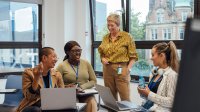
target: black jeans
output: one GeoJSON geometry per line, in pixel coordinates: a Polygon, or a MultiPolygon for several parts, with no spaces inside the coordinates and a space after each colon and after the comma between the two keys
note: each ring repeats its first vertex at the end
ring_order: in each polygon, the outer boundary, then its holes
{"type": "Polygon", "coordinates": [[[37,106],[30,106],[25,108],[21,111],[24,112],[42,112],[41,108],[37,106]]]}

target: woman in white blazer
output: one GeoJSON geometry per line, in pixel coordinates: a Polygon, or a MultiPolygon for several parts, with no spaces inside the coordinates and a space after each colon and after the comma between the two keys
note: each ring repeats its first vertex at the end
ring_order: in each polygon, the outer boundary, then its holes
{"type": "Polygon", "coordinates": [[[162,75],[163,78],[158,87],[157,93],[151,92],[148,86],[147,86],[143,89],[142,89],[138,87],[138,91],[141,95],[146,96],[147,99],[155,103],[154,104],[149,110],[151,111],[162,112],[170,112],[173,105],[173,101],[175,93],[177,80],[178,75],[177,75],[179,67],[179,65],[177,51],[175,44],[171,41],[168,43],[159,43],[153,46],[152,51],[152,56],[151,60],[153,61],[154,66],[156,66],[163,71],[161,75],[162,75]]]}

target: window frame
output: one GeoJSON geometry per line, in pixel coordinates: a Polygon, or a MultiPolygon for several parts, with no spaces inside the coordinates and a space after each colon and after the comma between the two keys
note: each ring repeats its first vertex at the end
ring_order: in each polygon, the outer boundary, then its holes
{"type": "MultiPolygon", "coordinates": [[[[42,0],[10,0],[9,2],[27,3],[36,4],[38,5],[38,42],[24,42],[16,41],[18,42],[12,41],[0,41],[0,49],[22,49],[31,48],[29,49],[34,48],[32,49],[37,48],[38,50],[38,57],[39,55],[39,51],[41,50],[42,46],[42,0]]],[[[11,69],[11,72],[5,72],[7,73],[3,72],[4,73],[0,72],[0,77],[5,77],[3,76],[13,74],[17,75],[21,75],[22,73],[23,72],[13,71],[11,69]]]]}
{"type": "Polygon", "coordinates": [[[181,11],[182,21],[182,22],[186,22],[187,18],[188,12],[184,11],[182,13],[181,11]]]}
{"type": "Polygon", "coordinates": [[[158,36],[157,29],[153,28],[151,30],[151,40],[157,40],[158,38],[158,36]]]}
{"type": "Polygon", "coordinates": [[[163,23],[164,21],[164,15],[163,11],[164,13],[163,9],[158,9],[156,14],[157,22],[158,23],[163,23]]]}
{"type": "Polygon", "coordinates": [[[183,28],[179,28],[179,39],[182,40],[184,39],[184,35],[185,33],[183,28]],[[182,37],[182,38],[181,39],[181,37],[182,37]]]}
{"type": "Polygon", "coordinates": [[[165,28],[162,30],[163,34],[163,39],[166,40],[171,40],[172,34],[172,29],[170,28],[165,28]],[[165,38],[165,36],[166,36],[166,37],[165,38]]]}
{"type": "MultiPolygon", "coordinates": [[[[94,24],[95,20],[95,15],[94,17],[95,8],[91,5],[94,4],[95,4],[95,0],[91,0],[90,3],[90,9],[91,25],[91,37],[92,43],[91,48],[92,46],[91,52],[91,56],[92,56],[91,60],[93,68],[94,68],[94,62],[95,48],[99,48],[98,47],[101,43],[101,41],[94,41],[94,39],[95,33],[93,29],[95,28],[93,26],[95,23],[94,24]]],[[[167,42],[167,43],[171,40],[147,40],[143,41],[135,41],[135,42],[137,49],[150,49],[157,43],[163,42],[167,42]]],[[[192,17],[196,18],[200,18],[200,0],[194,0],[194,16],[192,17]]],[[[182,49],[183,47],[183,40],[172,40],[176,45],[177,49],[182,49]]],[[[102,76],[102,72],[96,71],[94,72],[98,75],[96,76],[102,76]]],[[[131,78],[139,79],[138,78],[138,76],[132,76],[131,74],[131,78]]],[[[126,4],[127,3],[131,4],[130,3],[131,0],[126,0],[126,4]]],[[[127,21],[123,22],[125,23],[127,22],[130,27],[129,21],[127,21]]],[[[123,27],[123,29],[127,29],[125,28],[124,27],[126,27],[126,25],[125,25],[123,25],[123,27]]],[[[125,1],[121,0],[122,2],[123,5],[125,1]]],[[[130,11],[131,10],[126,10],[127,12],[130,12],[130,11]]],[[[171,37],[172,35],[172,28],[171,30],[171,37]]],[[[128,32],[130,31],[128,30],[124,30],[128,32]]],[[[129,16],[126,17],[129,17],[130,17],[130,13],[129,14],[129,16]]],[[[123,16],[122,18],[122,23],[123,21],[123,16]]],[[[131,7],[126,8],[128,9],[131,7]]],[[[128,20],[131,19],[129,18],[128,18],[128,20]]]]}

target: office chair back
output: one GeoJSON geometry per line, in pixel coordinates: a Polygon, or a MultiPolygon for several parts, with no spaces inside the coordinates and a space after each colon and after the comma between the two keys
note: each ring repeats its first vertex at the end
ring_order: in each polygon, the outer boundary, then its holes
{"type": "Polygon", "coordinates": [[[11,106],[18,106],[20,102],[23,98],[22,87],[22,76],[20,75],[10,75],[7,77],[6,88],[7,89],[18,89],[18,91],[14,93],[6,94],[5,95],[5,99],[3,104],[11,106]]]}

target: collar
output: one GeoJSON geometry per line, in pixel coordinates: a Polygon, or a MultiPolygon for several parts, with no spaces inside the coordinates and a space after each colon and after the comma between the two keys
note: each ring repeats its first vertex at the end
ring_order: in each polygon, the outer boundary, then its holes
{"type": "Polygon", "coordinates": [[[167,76],[172,70],[172,68],[168,66],[167,68],[163,69],[164,70],[164,74],[163,75],[167,76]]]}
{"type": "MultiPolygon", "coordinates": [[[[56,71],[52,69],[50,69],[50,74],[51,76],[55,76],[56,75],[56,71]]],[[[42,77],[42,76],[41,75],[41,77],[42,77]]]]}
{"type": "MultiPolygon", "coordinates": [[[[56,76],[56,71],[52,69],[50,69],[50,74],[52,81],[52,85],[53,87],[51,88],[54,88],[55,84],[53,76],[56,76]]],[[[38,83],[42,89],[43,88],[44,88],[43,80],[43,76],[40,76],[40,79],[38,83]]]]}
{"type": "MultiPolygon", "coordinates": [[[[118,33],[117,39],[115,40],[119,40],[123,35],[122,31],[123,33],[123,31],[120,30],[118,33]]],[[[108,36],[109,40],[110,42],[111,40],[110,36],[111,34],[110,32],[108,36]]]]}
{"type": "Polygon", "coordinates": [[[165,73],[170,67],[168,66],[167,68],[163,69],[165,73]]]}

